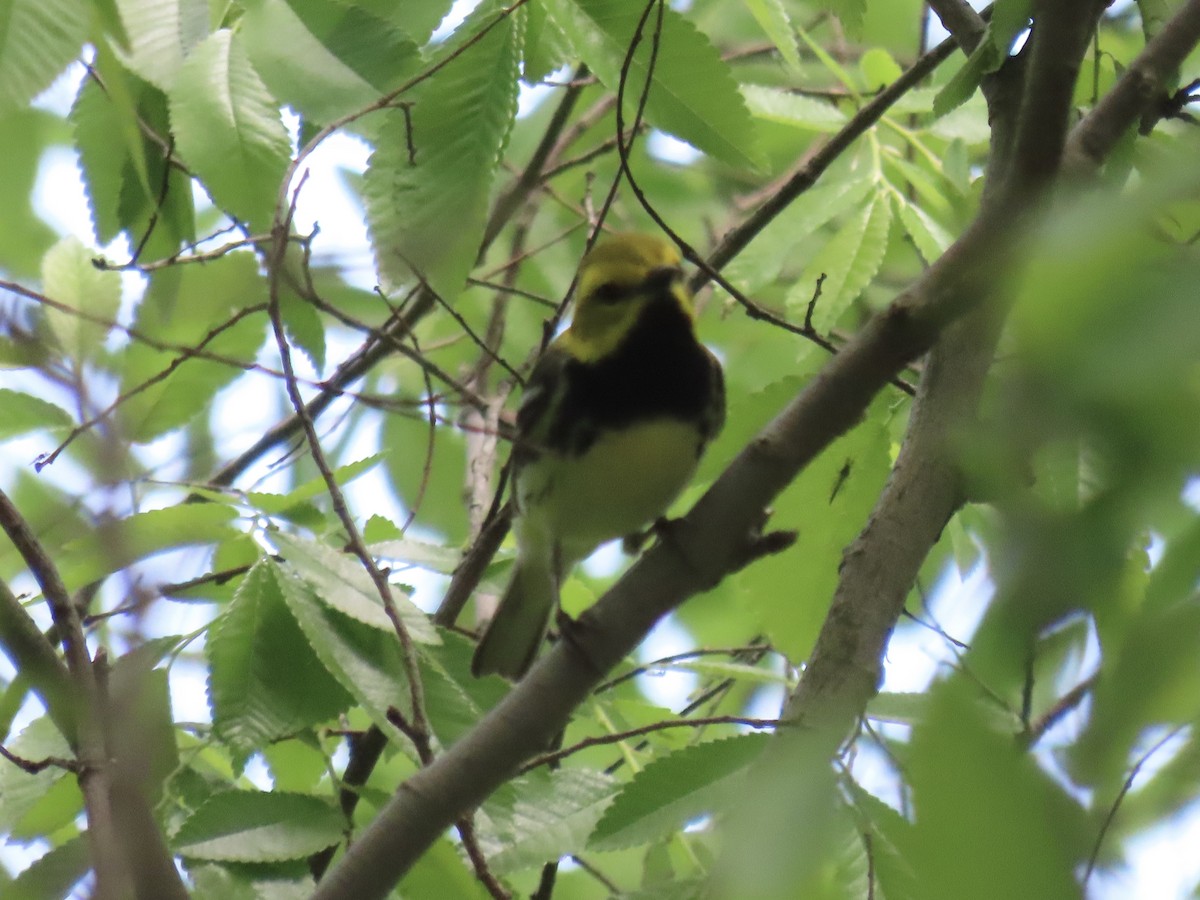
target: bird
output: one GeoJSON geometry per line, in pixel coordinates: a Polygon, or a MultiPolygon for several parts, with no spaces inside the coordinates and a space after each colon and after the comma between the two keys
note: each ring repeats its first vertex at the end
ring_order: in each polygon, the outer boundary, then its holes
{"type": "Polygon", "coordinates": [[[692,478],[704,449],[722,428],[725,416],[725,390],[721,362],[696,338],[694,300],[684,280],[681,257],[674,244],[655,234],[620,233],[598,242],[580,262],[572,322],[547,348],[533,368],[517,411],[511,473],[516,558],[507,586],[475,650],[471,670],[476,677],[494,673],[518,681],[532,664],[558,606],[560,586],[573,567],[605,541],[635,535],[662,516],[692,478]]]}

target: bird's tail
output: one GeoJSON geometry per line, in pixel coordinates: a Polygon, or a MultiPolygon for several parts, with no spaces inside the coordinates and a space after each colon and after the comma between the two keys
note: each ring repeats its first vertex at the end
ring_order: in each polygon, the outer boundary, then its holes
{"type": "Polygon", "coordinates": [[[472,663],[472,674],[477,677],[488,674],[497,674],[515,681],[522,677],[531,664],[547,631],[550,619],[558,601],[558,584],[551,566],[534,559],[523,559],[518,557],[511,578],[500,600],[495,614],[476,648],[472,663]]]}

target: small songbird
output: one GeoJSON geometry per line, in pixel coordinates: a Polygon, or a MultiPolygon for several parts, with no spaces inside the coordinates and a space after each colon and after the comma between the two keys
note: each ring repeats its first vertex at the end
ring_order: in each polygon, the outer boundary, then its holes
{"type": "Polygon", "coordinates": [[[597,244],[581,263],[573,320],[534,366],[518,411],[512,474],[517,555],[510,581],[475,652],[471,671],[477,676],[494,673],[518,680],[531,665],[558,604],[560,585],[573,566],[606,540],[634,534],[664,513],[693,476],[704,448],[722,427],[726,410],[721,364],[695,335],[693,299],[685,283],[677,248],[658,236],[622,233],[597,244]]]}

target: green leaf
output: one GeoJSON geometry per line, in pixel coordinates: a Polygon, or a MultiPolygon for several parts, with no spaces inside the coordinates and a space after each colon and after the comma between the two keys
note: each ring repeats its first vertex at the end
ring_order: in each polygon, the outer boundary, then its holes
{"type": "Polygon", "coordinates": [[[6,0],[0,7],[0,116],[25,106],[40,93],[78,56],[86,36],[88,19],[79,6],[71,0],[6,0]]]}
{"type": "Polygon", "coordinates": [[[835,132],[845,124],[846,116],[830,103],[778,88],[755,85],[742,85],[741,90],[749,109],[756,117],[819,132],[835,132]]]}
{"type": "Polygon", "coordinates": [[[401,79],[412,72],[420,58],[416,47],[393,23],[366,10],[327,0],[313,0],[293,5],[281,0],[254,0],[241,21],[241,32],[250,61],[274,95],[317,123],[326,123],[366,106],[401,83],[401,79]]]}
{"type": "Polygon", "coordinates": [[[990,40],[984,40],[976,48],[964,63],[939,92],[934,100],[933,111],[936,116],[944,115],[960,105],[972,97],[985,76],[999,68],[1004,59],[990,40]]]}
{"type": "Polygon", "coordinates": [[[266,300],[266,287],[251,253],[233,253],[202,265],[178,266],[156,271],[137,311],[134,330],[171,347],[163,350],[134,340],[121,356],[121,391],[127,398],[119,409],[125,435],[135,442],[147,442],[183,425],[210,406],[216,390],[238,377],[253,360],[263,340],[266,314],[254,313],[228,325],[246,307],[266,300]],[[206,359],[189,354],[188,348],[200,347],[218,359],[206,359]]]}
{"type": "Polygon", "coordinates": [[[746,0],[746,6],[764,33],[773,43],[786,63],[795,70],[800,68],[800,58],[794,29],[786,9],[780,0],[746,0]]]}
{"type": "Polygon", "coordinates": [[[901,223],[925,262],[931,264],[943,254],[953,240],[951,235],[919,207],[906,201],[900,195],[894,195],[893,200],[901,223]]]}
{"type": "Polygon", "coordinates": [[[68,309],[47,306],[44,311],[45,319],[57,343],[67,357],[78,364],[92,358],[101,349],[120,304],[121,282],[119,273],[97,269],[91,262],[95,254],[74,237],[70,236],[62,239],[47,252],[42,261],[43,289],[47,297],[68,309]]]}
{"type": "Polygon", "coordinates": [[[501,875],[542,864],[585,849],[588,837],[617,792],[618,784],[615,779],[599,771],[570,768],[550,772],[538,771],[511,781],[485,807],[488,824],[480,829],[481,845],[494,871],[501,875]]]}
{"type": "Polygon", "coordinates": [[[171,116],[178,152],[204,184],[218,206],[249,223],[257,232],[269,231],[284,174],[291,156],[291,145],[276,102],[255,71],[240,41],[228,30],[221,30],[208,37],[189,54],[169,90],[171,116]]]}
{"type": "Polygon", "coordinates": [[[193,861],[186,865],[194,886],[191,896],[194,900],[303,900],[311,896],[316,883],[302,867],[303,863],[277,863],[273,864],[251,863],[197,863],[193,861]]]}
{"type": "Polygon", "coordinates": [[[380,542],[370,545],[369,549],[373,555],[409,565],[415,566],[444,574],[451,574],[462,561],[462,553],[456,548],[406,539],[399,539],[380,542]]]}
{"type": "MultiPolygon", "coordinates": [[[[270,514],[280,514],[307,501],[325,494],[329,490],[323,475],[313,478],[286,494],[274,494],[250,491],[246,493],[246,499],[257,509],[270,514]]],[[[371,469],[383,459],[383,454],[375,454],[337,468],[332,471],[335,482],[340,486],[346,485],[371,469]]]]}
{"type": "Polygon", "coordinates": [[[236,516],[236,511],[215,505],[181,504],[177,506],[137,514],[97,524],[89,535],[71,541],[63,547],[61,573],[68,588],[75,589],[91,583],[147,557],[171,548],[206,544],[219,541],[235,534],[231,526],[236,516]]]}
{"type": "Polygon", "coordinates": [[[186,858],[233,862],[274,862],[304,858],[341,840],[345,823],[341,813],[325,801],[311,796],[276,792],[229,791],[215,796],[184,821],[172,842],[174,850],[186,858]]]}
{"type": "Polygon", "coordinates": [[[859,63],[860,69],[863,75],[864,89],[870,92],[874,92],[882,89],[898,79],[902,74],[903,70],[887,50],[880,47],[873,47],[864,54],[859,63]]]}
{"type": "MultiPolygon", "coordinates": [[[[340,612],[374,628],[394,635],[394,626],[383,607],[377,587],[358,559],[349,554],[339,552],[320,542],[303,540],[280,532],[273,532],[270,537],[289,564],[290,569],[311,586],[323,603],[340,612]]],[[[414,641],[426,644],[439,644],[440,639],[428,616],[393,586],[391,591],[392,599],[400,618],[414,641]]]]}
{"type": "MultiPolygon", "coordinates": [[[[807,659],[836,587],[844,550],[863,527],[891,469],[889,415],[892,399],[884,394],[870,408],[864,422],[832,444],[810,464],[774,504],[773,526],[798,530],[797,544],[782,553],[759,562],[730,578],[730,588],[741,603],[768,634],[772,644],[794,659],[807,659]],[[793,596],[793,602],[778,603],[779,596],[793,596]]],[[[780,391],[785,394],[791,383],[784,383],[780,391]]]]}
{"type": "MultiPolygon", "coordinates": [[[[414,272],[450,302],[458,297],[480,250],[491,185],[515,117],[521,32],[512,16],[497,21],[469,51],[453,58],[404,100],[413,102],[410,116],[395,109],[387,112],[362,186],[380,281],[391,289],[410,278],[414,272]]],[[[471,19],[483,27],[494,17],[477,12],[471,19]]]]}
{"type": "Polygon", "coordinates": [[[278,580],[284,600],[303,631],[310,645],[327,670],[355,699],[380,728],[399,739],[403,737],[388,719],[388,711],[392,706],[404,710],[410,706],[408,680],[398,639],[394,634],[364,624],[322,604],[311,586],[284,568],[278,580]]]}
{"type": "Polygon", "coordinates": [[[0,884],[6,900],[44,900],[51,897],[66,897],[91,868],[90,847],[86,835],[79,835],[51,849],[26,869],[11,884],[0,884]]]}
{"type": "MultiPolygon", "coordinates": [[[[652,46],[657,43],[652,82],[645,108],[647,119],[655,126],[734,166],[756,169],[762,161],[755,128],[729,68],[705,34],[675,9],[665,5],[654,8],[661,13],[661,33],[656,43],[652,38],[658,27],[657,13],[649,16],[642,30],[641,41],[628,69],[629,78],[623,95],[631,117],[646,84],[652,46]]],[[[619,0],[551,0],[549,10],[576,50],[609,90],[617,94],[627,54],[644,7],[619,0]]]]}
{"type": "Polygon", "coordinates": [[[861,35],[867,7],[867,0],[819,0],[817,5],[836,15],[843,25],[850,36],[857,37],[861,35]]]}
{"type": "MultiPolygon", "coordinates": [[[[29,827],[25,822],[39,817],[38,807],[56,784],[64,779],[74,783],[74,776],[62,768],[51,765],[32,775],[6,760],[0,767],[0,793],[5,799],[0,806],[0,833],[10,835],[23,834],[30,837],[42,837],[37,829],[29,827]]],[[[74,756],[65,739],[49,717],[41,717],[26,726],[16,738],[5,741],[5,748],[20,758],[36,762],[51,757],[69,759],[74,756]]]]}
{"type": "Polygon", "coordinates": [[[522,72],[522,80],[527,84],[535,84],[547,78],[568,61],[570,53],[565,36],[551,18],[543,2],[531,2],[526,5],[526,28],[522,72]]]}
{"type": "Polygon", "coordinates": [[[163,145],[153,137],[170,133],[166,94],[125,69],[105,42],[98,42],[92,66],[98,78],[85,80],[70,114],[97,240],[104,245],[124,230],[131,246],[140,246],[143,262],[175,253],[183,242],[195,238],[195,218],[190,176],[165,162],[163,145]]]}
{"type": "Polygon", "coordinates": [[[232,602],[210,630],[205,650],[210,666],[208,689],[214,728],[219,737],[246,754],[270,741],[331,718],[348,705],[350,697],[323,667],[284,601],[275,564],[263,560],[254,566],[240,584],[232,602]]]}
{"type": "Polygon", "coordinates": [[[847,221],[809,264],[787,301],[793,316],[803,319],[812,297],[813,287],[822,273],[826,278],[812,315],[812,325],[817,332],[825,334],[838,322],[847,308],[862,292],[878,272],[886,252],[891,221],[892,208],[887,196],[881,193],[873,197],[860,212],[847,221]]]}
{"type": "Polygon", "coordinates": [[[0,207],[6,211],[0,218],[0,265],[11,277],[34,278],[38,273],[42,257],[57,239],[57,235],[34,211],[32,200],[43,152],[58,124],[55,117],[41,110],[27,109],[9,113],[3,120],[5,126],[0,129],[0,159],[4,159],[4,177],[0,179],[0,207]]]}
{"type": "Polygon", "coordinates": [[[745,768],[761,753],[770,737],[766,735],[750,734],[704,743],[675,752],[651,762],[635,776],[607,809],[597,826],[590,842],[594,849],[609,850],[644,844],[675,832],[689,821],[717,807],[742,780],[745,768]]]}
{"type": "Polygon", "coordinates": [[[209,19],[208,4],[203,0],[115,0],[128,40],[128,52],[122,54],[125,65],[144,79],[164,91],[169,91],[185,59],[209,33],[209,19]]]}
{"type": "Polygon", "coordinates": [[[0,441],[17,435],[40,429],[58,430],[68,428],[72,423],[70,415],[64,410],[54,404],[30,395],[7,389],[0,388],[0,441]]]}
{"type": "Polygon", "coordinates": [[[932,696],[927,722],[915,731],[906,765],[915,813],[914,839],[908,861],[913,867],[924,896],[934,898],[969,897],[985,900],[1007,900],[1012,897],[1057,898],[1080,896],[1075,872],[1091,841],[1082,811],[1009,734],[993,729],[976,693],[976,686],[963,677],[940,686],[932,696]]]}

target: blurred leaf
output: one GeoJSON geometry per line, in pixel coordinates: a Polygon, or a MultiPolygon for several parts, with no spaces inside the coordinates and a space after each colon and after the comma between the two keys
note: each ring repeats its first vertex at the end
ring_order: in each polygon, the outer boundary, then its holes
{"type": "Polygon", "coordinates": [[[746,0],[746,6],[765,34],[773,43],[786,63],[794,69],[799,69],[801,64],[795,34],[787,11],[781,0],[746,0]]]}
{"type": "Polygon", "coordinates": [[[6,900],[45,900],[52,897],[66,897],[91,868],[88,839],[86,835],[78,835],[54,847],[27,868],[10,884],[1,884],[6,900]]]}
{"type": "Polygon", "coordinates": [[[12,111],[0,119],[0,159],[4,159],[4,178],[0,179],[0,205],[7,213],[0,218],[0,265],[12,275],[28,278],[37,276],[43,256],[55,242],[57,236],[35,213],[31,202],[43,151],[52,141],[56,123],[51,115],[39,110],[12,111]]]}
{"type": "Polygon", "coordinates": [[[114,519],[100,524],[90,534],[72,541],[63,548],[64,558],[60,574],[69,589],[77,589],[122,569],[139,560],[172,548],[214,542],[232,535],[231,525],[237,515],[233,510],[213,505],[182,505],[135,514],[123,519],[114,519]]]}
{"type": "Polygon", "coordinates": [[[250,364],[262,342],[266,317],[261,313],[244,314],[245,308],[266,300],[265,285],[250,254],[234,253],[204,264],[170,268],[155,272],[139,306],[133,329],[170,349],[161,350],[135,339],[121,356],[121,390],[126,398],[120,408],[121,420],[130,439],[145,443],[180,426],[210,407],[216,391],[238,377],[244,366],[250,364]],[[216,359],[201,358],[188,348],[200,347],[216,359]]]}
{"type": "Polygon", "coordinates": [[[42,281],[45,295],[66,309],[48,306],[44,308],[45,320],[60,348],[73,363],[80,364],[97,356],[110,329],[109,323],[114,319],[121,300],[121,282],[118,273],[98,270],[91,261],[95,255],[76,238],[67,236],[53,246],[42,259],[42,281]]]}
{"type": "Polygon", "coordinates": [[[907,765],[916,821],[909,857],[922,888],[923,898],[1010,898],[1014,896],[1051,900],[1082,896],[1074,872],[1089,840],[1081,808],[1006,734],[992,730],[966,678],[956,678],[936,688],[925,723],[915,731],[907,765]]]}
{"type": "Polygon", "coordinates": [[[754,85],[744,85],[741,90],[750,112],[759,118],[821,132],[835,132],[845,125],[846,117],[837,107],[827,102],[781,89],[754,85]]]}
{"type": "Polygon", "coordinates": [[[86,36],[87,26],[86,18],[71,0],[6,0],[0,20],[0,117],[27,104],[46,88],[79,54],[86,36]]]}
{"type": "Polygon", "coordinates": [[[11,437],[40,429],[47,429],[53,432],[64,430],[72,424],[71,416],[64,410],[54,404],[30,395],[0,388],[0,440],[5,440],[11,437]]]}

